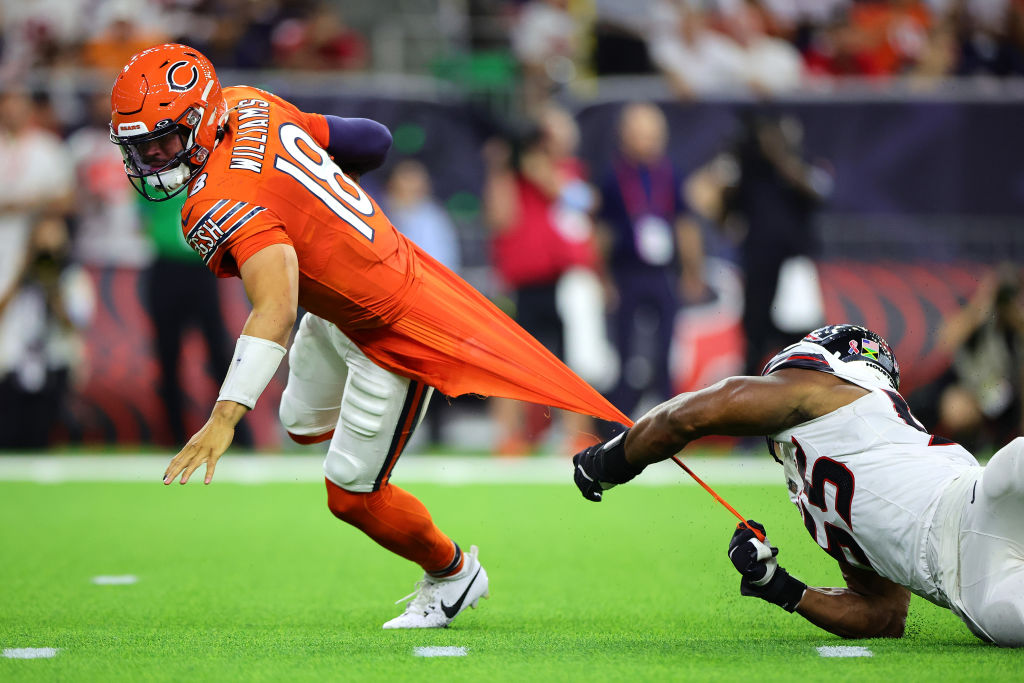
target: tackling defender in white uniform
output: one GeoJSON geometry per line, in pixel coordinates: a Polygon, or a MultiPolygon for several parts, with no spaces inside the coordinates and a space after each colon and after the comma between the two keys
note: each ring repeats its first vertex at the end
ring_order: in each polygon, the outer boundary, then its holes
{"type": "Polygon", "coordinates": [[[957,444],[928,433],[914,417],[898,391],[900,370],[887,343],[878,334],[854,325],[834,325],[816,330],[772,359],[760,377],[735,377],[698,392],[683,394],[651,410],[623,435],[578,453],[574,458],[576,484],[587,499],[600,502],[604,490],[633,478],[648,464],[669,458],[691,441],[706,435],[767,435],[772,455],[783,465],[790,494],[814,540],[839,562],[847,588],[810,588],[776,564],[777,549],[741,525],[733,535],[728,554],[742,576],[741,591],[797,612],[819,627],[846,637],[901,637],[912,592],[955,612],[979,638],[1004,646],[1024,646],[1024,509],[1024,439],[1017,439],[999,451],[983,469],[971,454],[957,444]]]}

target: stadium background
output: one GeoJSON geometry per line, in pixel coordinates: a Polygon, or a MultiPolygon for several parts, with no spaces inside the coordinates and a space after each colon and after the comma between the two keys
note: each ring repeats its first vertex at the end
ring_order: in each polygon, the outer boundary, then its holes
{"type": "MultiPolygon", "coordinates": [[[[950,359],[934,348],[938,325],[971,295],[985,269],[1002,260],[1020,261],[1023,247],[1018,225],[1024,200],[1019,123],[1024,113],[1024,88],[1019,73],[1021,2],[828,2],[846,18],[825,20],[797,0],[756,3],[775,22],[770,29],[804,51],[807,67],[800,81],[769,95],[731,87],[680,100],[645,54],[646,24],[658,3],[597,0],[563,3],[572,22],[570,50],[551,67],[553,97],[573,111],[581,130],[580,155],[591,169],[603,169],[614,150],[615,120],[623,102],[651,100],[660,104],[670,123],[670,156],[684,173],[696,172],[730,144],[749,110],[790,113],[803,122],[807,157],[828,160],[836,189],[815,219],[822,244],[816,258],[825,319],[866,323],[888,338],[904,363],[904,388],[912,400],[942,373],[950,359]],[[833,73],[813,62],[814,38],[845,27],[854,9],[912,6],[928,18],[918,32],[926,47],[954,35],[953,60],[938,70],[926,64],[927,48],[919,47],[888,73],[865,69],[833,73]],[[964,67],[970,36],[994,16],[1005,23],[991,33],[1011,56],[997,65],[964,67]]],[[[484,142],[522,119],[532,86],[531,66],[517,50],[514,39],[535,2],[450,0],[299,3],[207,1],[90,2],[5,2],[1,63],[6,89],[30,88],[41,121],[66,138],[85,123],[90,97],[108,91],[113,67],[137,47],[167,39],[190,42],[211,54],[224,85],[243,83],[264,87],[311,111],[378,119],[393,131],[396,144],[386,167],[365,180],[376,191],[391,166],[402,158],[418,158],[430,170],[434,191],[458,226],[466,277],[490,296],[501,297],[491,265],[480,203],[484,142]]],[[[83,330],[85,375],[70,396],[55,439],[58,445],[168,446],[171,440],[161,417],[150,321],[141,294],[145,269],[137,264],[83,260],[97,293],[94,317],[83,330]]],[[[743,343],[734,288],[723,285],[716,300],[681,310],[675,382],[679,390],[699,387],[741,368],[743,343]]],[[[182,383],[188,393],[188,427],[200,425],[216,391],[197,332],[186,338],[182,383]]],[[[281,373],[248,421],[258,449],[283,448],[275,413],[281,373]]],[[[736,248],[711,225],[705,225],[710,272],[738,283],[736,248]]],[[[239,329],[247,310],[239,282],[220,282],[229,333],[239,329]]],[[[728,35],[736,2],[697,3],[716,30],[728,35]]],[[[479,402],[457,402],[456,407],[473,415],[484,412],[479,402]]],[[[125,182],[113,173],[104,182],[125,182]]]]}

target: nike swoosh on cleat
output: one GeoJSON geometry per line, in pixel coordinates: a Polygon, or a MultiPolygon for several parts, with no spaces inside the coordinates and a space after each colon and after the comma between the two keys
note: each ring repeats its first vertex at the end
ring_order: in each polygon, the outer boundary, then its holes
{"type": "Polygon", "coordinates": [[[479,566],[477,571],[474,575],[466,589],[456,602],[449,606],[445,604],[443,600],[441,602],[441,607],[443,612],[449,619],[453,619],[458,614],[465,599],[469,591],[479,574],[481,568],[479,566]]]}

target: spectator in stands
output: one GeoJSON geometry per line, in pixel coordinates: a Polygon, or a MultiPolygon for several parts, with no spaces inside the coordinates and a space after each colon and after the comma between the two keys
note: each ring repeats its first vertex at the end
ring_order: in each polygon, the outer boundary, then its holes
{"type": "Polygon", "coordinates": [[[743,327],[747,344],[746,374],[759,375],[767,355],[777,349],[780,341],[791,337],[791,331],[778,331],[773,320],[772,310],[783,266],[787,260],[797,256],[813,256],[817,250],[817,237],[813,219],[818,206],[831,193],[832,179],[823,166],[811,164],[804,160],[802,125],[794,118],[748,111],[744,118],[742,133],[730,154],[736,174],[727,187],[724,205],[727,220],[741,220],[742,229],[741,258],[745,279],[743,327]]]}
{"type": "Polygon", "coordinates": [[[8,83],[23,79],[26,71],[35,68],[53,67],[74,44],[82,22],[81,0],[38,0],[34,2],[0,2],[0,82],[8,83]]]}
{"type": "Polygon", "coordinates": [[[661,0],[651,15],[651,28],[649,32],[648,50],[653,62],[666,77],[673,92],[681,98],[690,99],[716,92],[734,92],[746,88],[745,60],[742,48],[731,39],[711,29],[708,24],[708,13],[706,9],[693,5],[686,0],[661,0]]]}
{"type": "Polygon", "coordinates": [[[513,52],[523,67],[523,84],[526,111],[533,114],[548,99],[554,89],[569,82],[575,77],[576,69],[573,61],[577,53],[579,25],[570,12],[568,0],[529,0],[521,8],[511,36],[513,52]]]}
{"type": "MultiPolygon", "coordinates": [[[[562,272],[556,286],[556,304],[563,332],[561,357],[571,369],[596,387],[607,387],[614,379],[614,352],[607,338],[604,290],[598,273],[599,263],[594,226],[592,216],[597,207],[598,199],[596,189],[590,184],[583,164],[577,156],[580,135],[575,119],[563,108],[550,102],[539,109],[539,124],[557,173],[559,192],[554,205],[552,220],[560,238],[569,248],[569,267],[562,272]]],[[[585,448],[597,441],[593,419],[580,413],[562,412],[562,419],[567,441],[559,450],[585,448]]]]}
{"type": "Polygon", "coordinates": [[[73,251],[76,261],[92,266],[143,268],[150,262],[151,257],[149,244],[140,229],[136,194],[124,179],[123,159],[119,151],[109,140],[110,103],[108,93],[98,93],[89,101],[89,121],[67,139],[71,159],[75,172],[75,229],[73,243],[73,251]]]}
{"type": "Polygon", "coordinates": [[[324,2],[316,4],[308,16],[286,19],[276,26],[272,35],[276,66],[291,69],[356,71],[365,69],[369,62],[369,53],[365,39],[355,30],[346,24],[338,7],[324,2]]]}
{"type": "Polygon", "coordinates": [[[929,33],[927,44],[918,55],[916,61],[907,69],[912,85],[918,90],[931,89],[939,85],[956,71],[959,58],[959,48],[954,24],[949,19],[934,23],[929,33]]]}
{"type": "Polygon", "coordinates": [[[19,256],[23,263],[14,279],[0,291],[0,407],[0,449],[43,449],[51,443],[54,428],[66,411],[65,401],[72,383],[78,383],[72,374],[84,372],[82,348],[79,332],[91,319],[95,298],[92,282],[81,268],[71,263],[67,224],[62,217],[50,214],[34,219],[27,248],[19,256]]]}
{"type": "Polygon", "coordinates": [[[611,335],[619,355],[619,378],[608,399],[628,415],[635,411],[644,395],[651,391],[653,401],[660,402],[674,395],[669,360],[678,309],[685,300],[698,300],[706,294],[703,279],[703,242],[699,226],[691,217],[682,194],[682,178],[666,154],[668,129],[664,114],[654,104],[638,103],[625,106],[619,124],[620,149],[600,187],[599,240],[603,247],[611,311],[611,335]]]}
{"type": "MultiPolygon", "coordinates": [[[[434,197],[427,168],[419,161],[414,159],[405,159],[396,164],[389,175],[384,196],[385,211],[396,228],[405,234],[429,254],[456,273],[461,271],[461,248],[456,228],[446,211],[434,197]]],[[[449,407],[449,402],[435,400],[428,409],[425,420],[431,443],[440,443],[446,414],[449,407]]]]}
{"type": "Polygon", "coordinates": [[[635,0],[625,3],[620,0],[593,0],[593,23],[588,31],[589,60],[592,68],[597,76],[648,74],[655,72],[646,44],[650,29],[649,17],[652,7],[661,0],[635,0]]]}
{"type": "Polygon", "coordinates": [[[804,78],[804,63],[800,53],[793,44],[770,34],[769,29],[770,17],[757,0],[745,0],[722,18],[727,34],[743,49],[745,79],[752,92],[767,95],[783,93],[800,87],[804,78]]]}
{"type": "Polygon", "coordinates": [[[1014,74],[1024,74],[1024,5],[1020,2],[1014,2],[1009,6],[1007,22],[1007,50],[1010,54],[1014,74]]]}
{"type": "Polygon", "coordinates": [[[811,71],[832,75],[846,75],[880,77],[887,77],[907,73],[928,48],[933,20],[932,13],[922,0],[870,0],[852,3],[847,17],[838,17],[824,33],[820,42],[809,50],[807,57],[811,71]]]}
{"type": "MultiPolygon", "coordinates": [[[[764,13],[771,34],[789,41],[803,54],[814,39],[817,31],[826,26],[847,10],[851,0],[762,0],[759,4],[764,13]]],[[[735,5],[746,0],[731,0],[731,4],[735,5]]]]}
{"type": "Polygon", "coordinates": [[[792,44],[768,34],[765,17],[757,4],[748,0],[741,1],[720,19],[725,33],[714,30],[709,23],[711,17],[707,10],[694,6],[687,0],[663,0],[652,14],[649,48],[652,59],[666,76],[675,94],[686,99],[711,94],[741,91],[769,94],[791,90],[799,86],[803,77],[803,60],[792,44]]]}
{"type": "Polygon", "coordinates": [[[28,93],[17,88],[0,94],[0,157],[5,161],[0,167],[0,246],[0,291],[6,291],[19,272],[20,260],[25,253],[35,214],[43,209],[56,213],[69,211],[71,203],[71,168],[66,147],[55,135],[36,127],[33,117],[33,105],[28,93]]]}
{"type": "Polygon", "coordinates": [[[222,68],[263,69],[271,67],[274,61],[273,33],[277,27],[296,13],[301,3],[285,3],[281,0],[248,0],[244,2],[218,3],[209,4],[203,12],[190,11],[181,6],[177,11],[174,24],[179,31],[188,30],[198,22],[204,28],[200,32],[190,31],[179,35],[172,41],[194,46],[222,68]]]}
{"type": "MultiPolygon", "coordinates": [[[[576,179],[566,158],[564,141],[557,139],[558,134],[542,122],[529,129],[512,147],[493,140],[485,151],[488,171],[485,187],[485,213],[493,234],[492,249],[495,267],[515,305],[515,320],[557,356],[563,357],[565,340],[564,322],[558,310],[557,291],[560,278],[574,266],[593,266],[595,255],[589,235],[560,229],[559,208],[576,179]]],[[[494,399],[496,419],[502,430],[497,451],[503,454],[522,454],[543,433],[542,422],[533,418],[524,428],[523,407],[519,402],[494,399]]],[[[584,438],[590,422],[569,418],[565,424],[568,440],[584,438]]]]}
{"type": "Polygon", "coordinates": [[[962,76],[981,75],[1009,76],[1024,75],[1024,4],[1007,0],[990,0],[983,2],[964,0],[953,0],[949,13],[950,30],[955,34],[957,57],[955,73],[962,76]]]}
{"type": "MultiPolygon", "coordinates": [[[[573,265],[560,276],[556,292],[557,303],[564,330],[564,361],[578,374],[600,390],[609,388],[617,373],[614,366],[615,353],[607,337],[604,287],[599,273],[600,261],[598,255],[593,215],[598,206],[599,198],[580,159],[576,155],[579,143],[579,130],[575,120],[565,109],[550,103],[540,111],[540,125],[557,168],[560,181],[560,192],[555,206],[553,219],[560,236],[579,253],[573,265]]],[[[592,431],[590,418],[577,414],[566,414],[567,428],[573,434],[588,434],[592,431]]]]}
{"type": "Polygon", "coordinates": [[[457,273],[461,270],[461,255],[458,233],[446,211],[433,196],[429,175],[423,163],[414,159],[404,159],[393,166],[388,179],[384,198],[388,215],[395,226],[441,263],[457,273]]]}
{"type": "Polygon", "coordinates": [[[849,20],[855,31],[860,34],[863,45],[859,58],[867,75],[892,75],[905,72],[914,64],[927,47],[932,18],[929,8],[922,0],[877,0],[873,2],[855,3],[851,9],[849,20]]]}
{"type": "Polygon", "coordinates": [[[827,21],[812,30],[803,52],[806,67],[809,73],[820,77],[847,76],[860,76],[866,72],[867,66],[863,64],[860,55],[863,45],[863,40],[860,34],[849,24],[846,13],[836,13],[827,21]]]}
{"type": "Polygon", "coordinates": [[[133,55],[148,47],[166,42],[168,37],[161,29],[144,24],[142,19],[152,20],[158,9],[147,4],[127,2],[123,0],[115,0],[101,9],[99,13],[106,23],[98,34],[88,39],[81,47],[81,61],[84,66],[100,69],[116,74],[133,55]]]}
{"type": "Polygon", "coordinates": [[[1005,264],[985,275],[968,304],[944,323],[939,333],[939,347],[953,355],[949,373],[940,381],[939,418],[945,434],[972,450],[995,447],[1024,432],[1024,402],[1021,395],[1024,382],[1024,303],[1021,298],[1021,276],[1013,265],[1005,264]]]}

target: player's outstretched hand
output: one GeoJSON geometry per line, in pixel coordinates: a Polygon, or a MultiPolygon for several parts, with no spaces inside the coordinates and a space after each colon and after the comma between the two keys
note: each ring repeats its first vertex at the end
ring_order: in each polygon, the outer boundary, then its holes
{"type": "Polygon", "coordinates": [[[584,498],[593,502],[601,502],[604,489],[614,485],[603,486],[599,479],[599,458],[601,450],[606,444],[600,443],[589,447],[573,455],[574,475],[574,481],[584,498]]]}
{"type": "Polygon", "coordinates": [[[192,474],[202,465],[206,465],[204,483],[209,484],[212,479],[217,461],[230,445],[234,435],[234,425],[213,415],[207,422],[189,441],[183,449],[173,458],[165,472],[163,479],[165,485],[172,483],[181,474],[180,484],[187,483],[192,474]]]}
{"type": "Polygon", "coordinates": [[[739,524],[730,541],[728,555],[734,566],[742,576],[740,589],[742,595],[759,597],[792,612],[796,607],[803,595],[806,585],[793,577],[777,563],[778,548],[774,547],[767,539],[764,527],[753,520],[749,520],[744,524],[739,524]],[[760,541],[750,527],[754,528],[765,536],[765,541],[760,541]]]}
{"type": "Polygon", "coordinates": [[[588,500],[595,502],[601,502],[603,492],[617,485],[626,483],[636,477],[644,467],[636,467],[627,461],[625,453],[625,442],[629,429],[627,429],[611,439],[585,449],[573,455],[574,481],[584,497],[588,500]]]}

